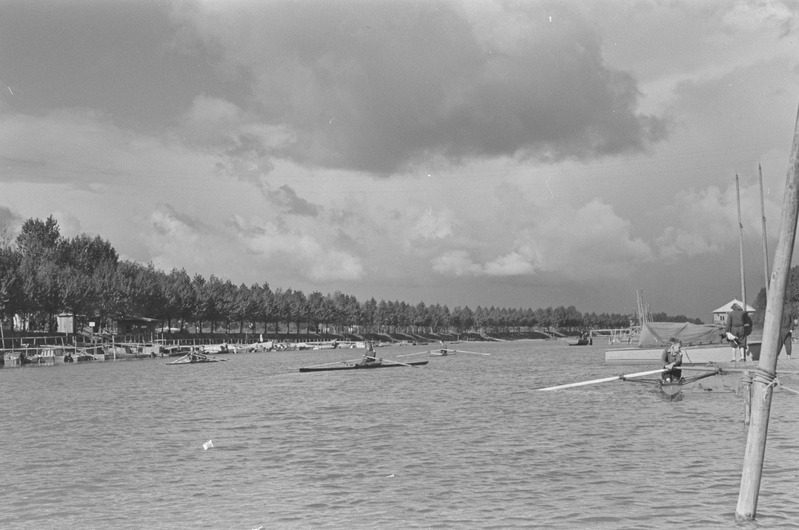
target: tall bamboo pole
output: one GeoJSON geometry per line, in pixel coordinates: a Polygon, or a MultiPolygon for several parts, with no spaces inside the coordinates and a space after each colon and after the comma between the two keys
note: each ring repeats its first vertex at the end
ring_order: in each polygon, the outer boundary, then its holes
{"type": "Polygon", "coordinates": [[[754,376],[751,421],[748,433],[739,497],[735,516],[738,521],[751,521],[756,517],[757,505],[764,459],[773,386],[773,379],[776,375],[777,357],[780,349],[779,336],[788,277],[799,215],[799,113],[798,111],[789,163],[781,217],[779,235],[768,292],[761,353],[758,368],[754,376]]]}
{"type": "Polygon", "coordinates": [[[769,268],[768,249],[767,238],[766,221],[764,203],[763,181],[762,174],[762,168],[760,164],[758,164],[759,176],[760,192],[761,206],[762,228],[763,251],[764,259],[764,270],[766,295],[768,295],[769,281],[769,268]]]}
{"type": "Polygon", "coordinates": [[[736,172],[736,178],[737,212],[738,216],[739,232],[739,251],[740,267],[741,289],[743,311],[747,312],[746,297],[745,277],[744,268],[744,259],[743,236],[743,226],[741,218],[740,196],[739,181],[738,175],[736,172]]]}

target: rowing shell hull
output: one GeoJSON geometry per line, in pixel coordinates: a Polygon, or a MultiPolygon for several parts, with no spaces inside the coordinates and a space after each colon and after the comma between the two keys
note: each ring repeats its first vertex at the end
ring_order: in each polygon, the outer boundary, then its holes
{"type": "Polygon", "coordinates": [[[222,359],[208,358],[201,360],[189,360],[183,357],[173,361],[166,364],[171,365],[196,364],[201,364],[221,362],[223,361],[222,359]]]}
{"type": "Polygon", "coordinates": [[[369,369],[383,368],[402,367],[406,367],[407,365],[416,366],[420,366],[428,364],[429,361],[415,361],[401,364],[388,363],[384,363],[379,364],[377,363],[362,365],[350,365],[338,366],[316,367],[305,367],[299,368],[299,372],[337,371],[344,370],[369,369]]]}
{"type": "Polygon", "coordinates": [[[661,381],[660,386],[662,392],[669,396],[674,396],[680,393],[682,389],[684,382],[671,382],[661,381]]]}

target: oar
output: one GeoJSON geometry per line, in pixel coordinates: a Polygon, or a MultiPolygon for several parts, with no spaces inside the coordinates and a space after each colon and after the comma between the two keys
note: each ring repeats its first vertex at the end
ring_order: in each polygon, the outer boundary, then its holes
{"type": "Polygon", "coordinates": [[[460,353],[466,353],[480,355],[490,356],[492,354],[487,353],[475,352],[460,350],[453,350],[460,353]]]}
{"type": "Polygon", "coordinates": [[[402,357],[413,356],[417,355],[428,354],[429,353],[429,349],[428,351],[418,352],[413,353],[405,354],[398,355],[398,357],[402,357]]]}
{"type": "MultiPolygon", "coordinates": [[[[717,371],[720,373],[739,373],[757,370],[756,365],[748,368],[736,368],[721,366],[715,366],[711,365],[705,366],[696,366],[698,365],[690,366],[682,365],[676,368],[682,370],[707,371],[717,371]]],[[[794,375],[799,374],[799,371],[795,370],[778,370],[778,374],[785,375],[794,375]]]]}
{"type": "MultiPolygon", "coordinates": [[[[404,366],[415,368],[416,366],[409,364],[399,362],[386,359],[382,359],[381,358],[382,362],[387,362],[404,366]]],[[[372,357],[370,358],[374,359],[376,358],[372,357]]]]}
{"type": "Polygon", "coordinates": [[[580,382],[538,389],[540,391],[548,391],[587,385],[626,379],[630,378],[641,377],[661,373],[667,371],[666,367],[661,369],[649,371],[630,374],[625,374],[617,376],[580,382]]]}
{"type": "Polygon", "coordinates": [[[357,358],[355,359],[350,360],[338,361],[329,363],[314,365],[310,366],[312,367],[320,367],[333,365],[337,364],[353,362],[361,359],[362,358],[357,358]]]}

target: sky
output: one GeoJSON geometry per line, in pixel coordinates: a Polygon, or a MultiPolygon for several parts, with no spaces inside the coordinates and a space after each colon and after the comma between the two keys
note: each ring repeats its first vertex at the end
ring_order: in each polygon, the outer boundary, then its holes
{"type": "Polygon", "coordinates": [[[248,285],[354,295],[359,299],[476,307],[541,308],[573,305],[582,312],[635,313],[638,289],[651,310],[711,321],[713,310],[742,295],[739,245],[742,238],[747,302],[752,302],[765,282],[765,256],[773,261],[799,97],[799,4],[792,1],[669,0],[537,1],[283,0],[229,1],[0,0],[0,228],[12,236],[26,219],[55,217],[64,236],[101,235],[126,259],[248,285]]]}

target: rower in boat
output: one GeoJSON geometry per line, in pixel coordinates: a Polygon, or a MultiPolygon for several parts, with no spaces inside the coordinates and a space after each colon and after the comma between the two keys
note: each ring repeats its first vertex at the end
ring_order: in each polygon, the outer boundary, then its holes
{"type": "Polygon", "coordinates": [[[365,352],[362,360],[357,363],[357,365],[362,366],[381,363],[383,359],[378,359],[372,345],[371,341],[366,341],[366,352],[365,352]]]}
{"type": "Polygon", "coordinates": [[[672,336],[669,346],[663,350],[661,357],[663,368],[667,370],[661,374],[661,381],[664,383],[677,383],[681,381],[682,375],[682,371],[675,368],[681,366],[683,354],[682,349],[682,342],[678,339],[672,336]]]}

